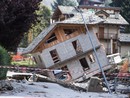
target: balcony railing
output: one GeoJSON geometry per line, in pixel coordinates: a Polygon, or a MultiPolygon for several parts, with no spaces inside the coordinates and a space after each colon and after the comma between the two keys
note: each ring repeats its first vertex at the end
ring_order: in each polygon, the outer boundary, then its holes
{"type": "Polygon", "coordinates": [[[98,34],[98,38],[101,39],[112,39],[110,38],[115,39],[119,38],[118,37],[117,34],[109,33],[104,33],[102,36],[99,32],[98,34]]]}

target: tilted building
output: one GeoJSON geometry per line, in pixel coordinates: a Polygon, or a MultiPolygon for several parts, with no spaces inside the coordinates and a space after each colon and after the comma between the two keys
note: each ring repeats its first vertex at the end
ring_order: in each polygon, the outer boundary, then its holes
{"type": "MultiPolygon", "coordinates": [[[[117,15],[119,16],[113,15],[115,14],[110,15],[110,13],[106,12],[103,9],[99,10],[91,8],[87,8],[81,7],[81,13],[80,13],[78,9],[74,7],[69,7],[59,6],[55,11],[52,17],[52,24],[42,32],[38,36],[23,52],[24,54],[27,53],[31,53],[33,56],[38,65],[42,68],[46,68],[52,70],[56,70],[58,69],[63,70],[67,70],[71,78],[68,80],[74,80],[86,78],[90,77],[100,72],[99,66],[90,40],[90,38],[91,37],[93,43],[95,48],[97,52],[98,58],[101,63],[102,68],[105,70],[109,69],[111,67],[108,65],[108,61],[106,55],[106,49],[108,48],[104,48],[102,44],[99,42],[98,38],[103,38],[103,41],[100,39],[105,46],[106,46],[105,42],[107,42],[104,40],[109,40],[109,45],[110,43],[110,35],[106,37],[104,33],[109,33],[111,32],[113,36],[112,36],[114,39],[114,35],[118,34],[118,28],[121,23],[128,24],[121,15],[120,16],[117,9],[115,12],[111,12],[119,14],[117,15]],[[81,14],[82,13],[83,16],[86,24],[87,24],[89,30],[90,36],[90,37],[88,36],[88,31],[87,33],[81,14]]],[[[48,74],[50,77],[55,78],[55,74],[53,71],[49,71],[48,74]]],[[[109,8],[110,12],[113,10],[114,9],[109,8]]]]}

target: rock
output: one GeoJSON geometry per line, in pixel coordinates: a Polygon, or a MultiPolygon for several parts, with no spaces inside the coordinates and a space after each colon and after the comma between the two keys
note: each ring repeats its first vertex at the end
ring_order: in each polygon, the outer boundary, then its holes
{"type": "Polygon", "coordinates": [[[0,80],[0,89],[1,91],[8,90],[13,90],[13,88],[10,82],[11,81],[5,80],[0,80]]]}
{"type": "Polygon", "coordinates": [[[103,92],[103,88],[101,80],[97,77],[91,77],[91,78],[89,82],[87,90],[88,88],[88,92],[103,92]]]}

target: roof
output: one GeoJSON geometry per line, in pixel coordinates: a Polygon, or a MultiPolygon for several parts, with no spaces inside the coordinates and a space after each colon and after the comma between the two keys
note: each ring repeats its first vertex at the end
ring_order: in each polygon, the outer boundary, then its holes
{"type": "MultiPolygon", "coordinates": [[[[86,24],[97,24],[104,21],[104,20],[96,15],[94,15],[96,14],[92,12],[94,11],[89,10],[82,13],[82,14],[86,24]]],[[[66,20],[60,22],[62,23],[75,24],[84,24],[81,14],[78,12],[76,13],[74,13],[74,17],[66,19],[66,20]]]]}
{"type": "Polygon", "coordinates": [[[119,18],[117,19],[116,20],[115,15],[110,14],[110,18],[109,16],[108,18],[104,20],[104,24],[111,24],[124,25],[128,25],[129,24],[119,13],[119,18]]]}
{"type": "MultiPolygon", "coordinates": [[[[55,28],[57,24],[84,24],[83,20],[80,14],[81,13],[77,13],[74,15],[76,16],[63,21],[56,22],[53,24],[52,24],[47,28],[42,31],[38,36],[39,37],[36,37],[33,41],[28,47],[23,50],[22,54],[25,54],[30,52],[33,51],[33,50],[46,36],[49,32],[55,28]]],[[[83,13],[83,16],[85,19],[86,24],[97,24],[104,21],[102,20],[104,19],[102,19],[94,14],[92,11],[87,11],[89,12],[83,13]]]]}
{"type": "Polygon", "coordinates": [[[130,34],[124,33],[120,33],[119,37],[119,41],[122,42],[130,42],[130,34]]]}
{"type": "Polygon", "coordinates": [[[96,15],[100,14],[104,14],[108,17],[111,15],[109,14],[105,11],[103,10],[99,10],[101,11],[96,11],[95,13],[96,15]]]}
{"type": "MultiPolygon", "coordinates": [[[[92,15],[93,13],[92,18],[94,19],[98,19],[95,21],[99,21],[97,20],[101,18],[94,18],[98,16],[94,15],[97,14],[97,13],[102,11],[107,12],[105,13],[109,15],[107,15],[108,17],[102,21],[105,21],[102,23],[107,24],[111,24],[124,25],[128,25],[129,24],[119,13],[119,18],[117,18],[119,19],[115,18],[114,12],[112,13],[111,11],[107,11],[106,9],[111,10],[118,10],[121,8],[115,7],[96,7],[94,6],[94,8],[95,8],[99,9],[97,8],[101,9],[98,11],[94,9],[93,10],[93,7],[93,6],[85,6],[86,7],[90,8],[89,9],[81,9],[84,15],[86,14],[87,17],[87,14],[91,13],[92,15]],[[91,8],[91,7],[92,7],[92,10],[91,8]],[[104,9],[106,10],[103,10],[104,9]]],[[[71,21],[75,21],[77,24],[79,21],[78,22],[75,20],[81,20],[80,17],[81,19],[81,14],[77,11],[75,7],[69,6],[58,6],[59,11],[63,14],[72,14],[75,16],[72,18],[70,18],[71,21]]],[[[65,23],[69,22],[68,23],[70,22],[68,21],[67,20],[70,20],[69,19],[65,20],[66,22],[65,23]]]]}
{"type": "Polygon", "coordinates": [[[77,13],[76,9],[74,8],[76,7],[70,6],[58,6],[59,10],[64,14],[70,14],[77,13]]]}
{"type": "Polygon", "coordinates": [[[120,11],[122,9],[119,7],[109,7],[97,6],[89,6],[83,5],[79,5],[79,9],[80,8],[93,9],[98,9],[105,10],[109,10],[120,11]]]}
{"type": "Polygon", "coordinates": [[[49,27],[45,29],[35,38],[31,44],[29,44],[29,46],[23,50],[22,54],[25,54],[30,52],[39,44],[50,31],[58,24],[56,23],[53,24],[49,26],[49,27]]]}
{"type": "Polygon", "coordinates": [[[61,5],[57,7],[52,16],[52,18],[57,17],[58,12],[59,13],[66,14],[72,14],[77,13],[77,9],[76,11],[75,7],[71,6],[61,6],[61,5]]]}

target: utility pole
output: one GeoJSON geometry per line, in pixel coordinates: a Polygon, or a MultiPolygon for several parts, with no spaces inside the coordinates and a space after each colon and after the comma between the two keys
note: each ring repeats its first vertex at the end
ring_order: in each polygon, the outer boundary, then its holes
{"type": "Polygon", "coordinates": [[[90,34],[89,30],[87,26],[84,18],[81,10],[79,9],[81,8],[77,8],[75,7],[79,13],[80,13],[85,26],[86,30],[86,34],[88,34],[88,36],[94,51],[98,64],[101,71],[104,79],[109,92],[110,94],[111,92],[111,91],[109,87],[108,82],[105,75],[104,70],[102,68],[100,61],[99,61],[96,49],[94,45],[91,37],[90,34]]]}

